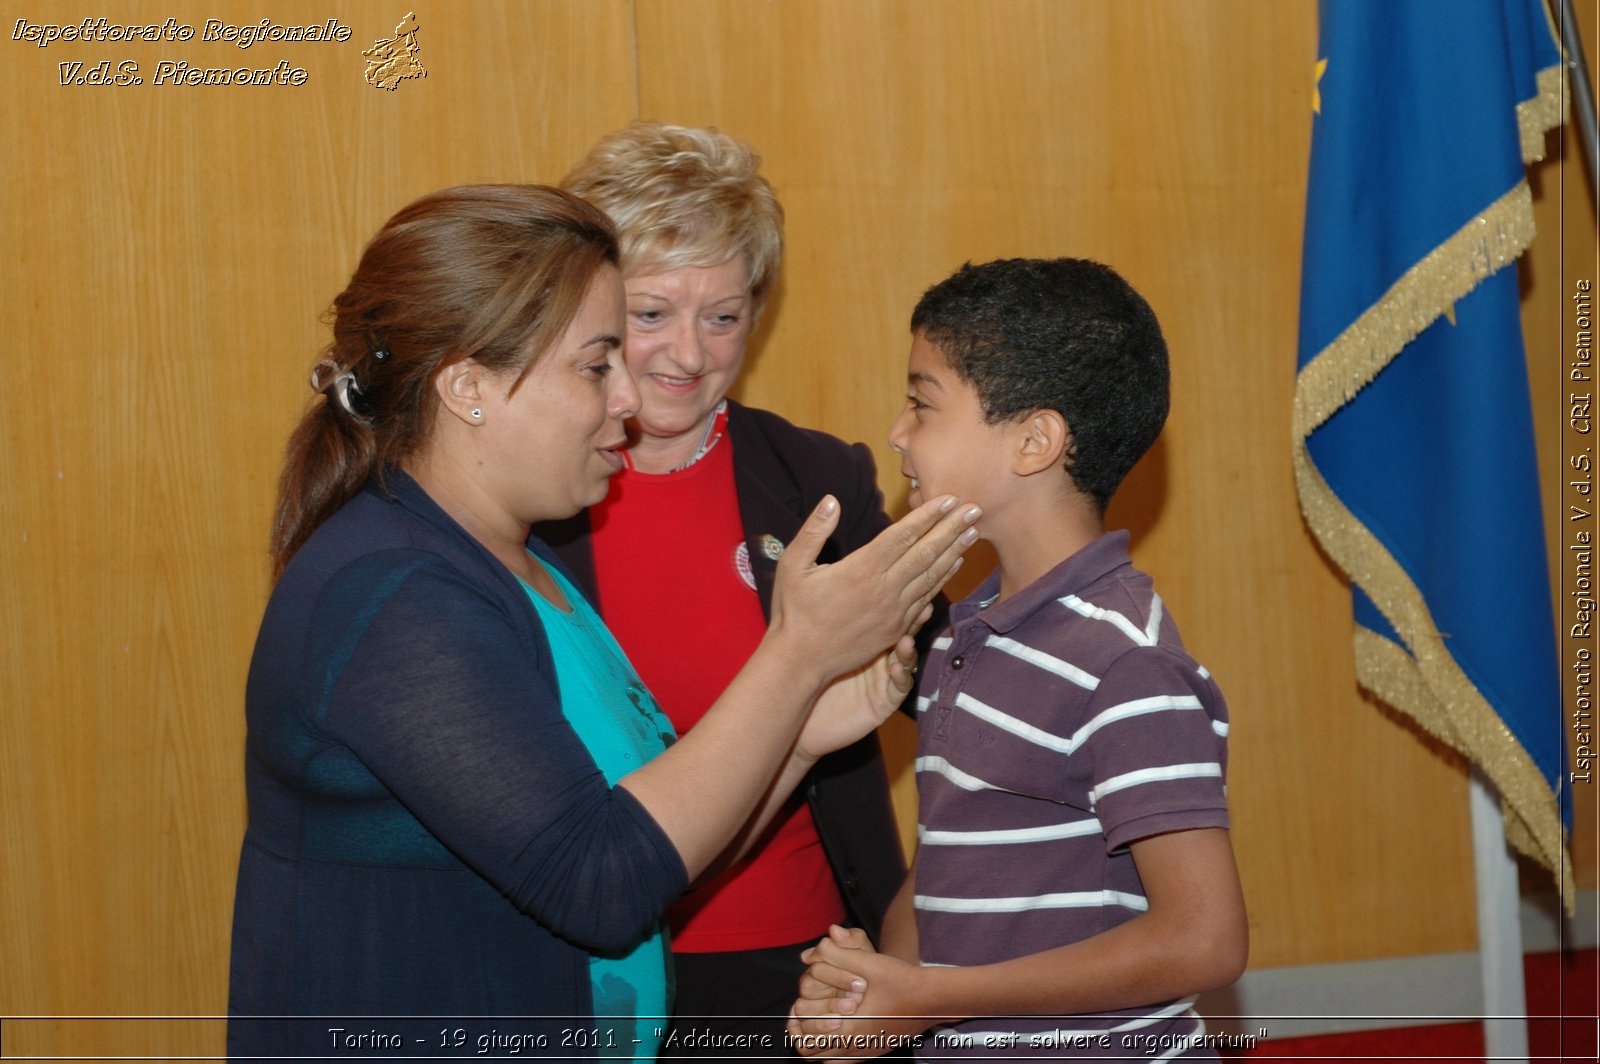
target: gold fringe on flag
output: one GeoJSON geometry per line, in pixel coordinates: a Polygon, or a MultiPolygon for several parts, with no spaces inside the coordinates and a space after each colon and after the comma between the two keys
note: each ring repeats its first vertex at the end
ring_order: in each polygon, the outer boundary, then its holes
{"type": "Polygon", "coordinates": [[[1293,431],[1296,440],[1301,442],[1368,384],[1402,349],[1451,306],[1469,293],[1484,279],[1514,260],[1527,248],[1534,234],[1531,194],[1525,180],[1518,184],[1407,271],[1378,301],[1299,371],[1295,395],[1293,431]]]}
{"type": "Polygon", "coordinates": [[[1405,642],[1405,648],[1358,626],[1353,640],[1359,683],[1479,766],[1500,793],[1509,843],[1552,871],[1570,913],[1576,894],[1558,806],[1544,777],[1520,743],[1451,656],[1419,589],[1380,541],[1355,517],[1328,485],[1308,453],[1307,438],[1376,376],[1413,338],[1489,276],[1524,252],[1534,234],[1531,198],[1526,182],[1521,181],[1404,274],[1382,297],[1298,373],[1293,416],[1293,459],[1298,492],[1306,522],[1328,555],[1372,601],[1405,642]]]}
{"type": "MultiPolygon", "coordinates": [[[[1500,793],[1507,840],[1518,851],[1547,868],[1555,876],[1569,915],[1573,912],[1576,893],[1570,860],[1564,848],[1550,852],[1549,839],[1562,839],[1562,825],[1543,778],[1535,769],[1530,775],[1520,764],[1490,766],[1476,751],[1514,749],[1514,753],[1525,755],[1505,724],[1486,702],[1467,713],[1455,712],[1436,696],[1418,663],[1402,647],[1376,633],[1358,626],[1353,637],[1356,674],[1361,685],[1387,704],[1405,712],[1432,735],[1480,766],[1500,793]],[[1531,810],[1533,824],[1520,810],[1531,810]]],[[[1483,702],[1468,682],[1470,693],[1483,702]]]]}
{"type": "Polygon", "coordinates": [[[1516,111],[1524,165],[1543,160],[1544,156],[1545,132],[1567,122],[1568,117],[1568,102],[1564,91],[1568,57],[1563,39],[1550,4],[1540,3],[1545,28],[1560,54],[1560,63],[1536,73],[1536,93],[1532,98],[1519,102],[1516,111]]]}
{"type": "Polygon", "coordinates": [[[1531,164],[1545,159],[1545,133],[1566,121],[1566,101],[1563,91],[1563,67],[1552,67],[1538,73],[1536,80],[1537,95],[1518,104],[1516,110],[1524,164],[1531,164]]]}

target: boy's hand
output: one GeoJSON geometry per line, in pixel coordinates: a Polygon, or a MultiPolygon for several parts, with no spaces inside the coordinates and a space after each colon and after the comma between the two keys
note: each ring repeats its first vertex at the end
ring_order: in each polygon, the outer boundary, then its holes
{"type": "Polygon", "coordinates": [[[863,1059],[877,1056],[896,1048],[896,1040],[884,1036],[899,1036],[898,1044],[905,1045],[937,1021],[918,1015],[919,985],[924,969],[875,952],[862,931],[831,927],[829,936],[801,955],[811,966],[801,980],[799,997],[791,1010],[788,1033],[799,1055],[830,1060],[863,1059]]]}
{"type": "MultiPolygon", "coordinates": [[[[816,946],[801,953],[800,960],[814,967],[802,974],[799,986],[799,997],[807,1000],[831,1002],[838,1012],[848,1014],[856,1012],[867,987],[866,981],[851,971],[820,961],[816,946]]],[[[830,925],[828,936],[818,943],[831,941],[844,948],[870,953],[877,953],[866,933],[858,928],[847,929],[837,925],[830,925]]]]}

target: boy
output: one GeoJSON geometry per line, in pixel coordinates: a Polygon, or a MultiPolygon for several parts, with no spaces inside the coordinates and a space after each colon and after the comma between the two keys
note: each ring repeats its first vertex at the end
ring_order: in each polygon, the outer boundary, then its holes
{"type": "Polygon", "coordinates": [[[860,932],[835,929],[811,951],[790,1028],[805,1055],[875,1055],[936,1026],[918,1045],[918,1059],[1212,1056],[1191,996],[1237,979],[1247,953],[1246,915],[1229,839],[1224,784],[1227,709],[1213,680],[1188,656],[1148,577],[1128,561],[1126,532],[1105,533],[1103,515],[1111,494],[1160,433],[1168,408],[1168,355],[1153,311],[1117,274],[1096,262],[1004,260],[965,268],[926,292],[913,313],[908,402],[889,438],[912,484],[911,503],[946,492],[983,508],[980,530],[996,551],[999,569],[951,613],[951,627],[934,643],[919,690],[919,848],[909,877],[889,909],[878,954],[860,932]]]}

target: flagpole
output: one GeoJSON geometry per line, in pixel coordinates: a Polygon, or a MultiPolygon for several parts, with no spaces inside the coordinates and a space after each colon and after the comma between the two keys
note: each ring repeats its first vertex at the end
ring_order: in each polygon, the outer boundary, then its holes
{"type": "Polygon", "coordinates": [[[1590,185],[1592,201],[1597,197],[1597,182],[1600,178],[1600,137],[1597,133],[1596,104],[1589,80],[1588,70],[1571,0],[1558,0],[1559,8],[1558,19],[1578,128],[1583,145],[1583,156],[1590,185]]]}
{"type": "Polygon", "coordinates": [[[1517,868],[1506,842],[1502,809],[1498,796],[1480,769],[1473,767],[1469,789],[1477,895],[1477,921],[1483,1001],[1485,1059],[1491,1061],[1527,1061],[1529,1050],[1517,868]]]}

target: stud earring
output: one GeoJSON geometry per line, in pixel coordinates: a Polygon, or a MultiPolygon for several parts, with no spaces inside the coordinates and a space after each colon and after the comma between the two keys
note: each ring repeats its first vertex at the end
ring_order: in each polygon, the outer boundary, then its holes
{"type": "Polygon", "coordinates": [[[483,414],[481,408],[475,408],[470,411],[472,419],[478,420],[482,418],[483,414]]]}

